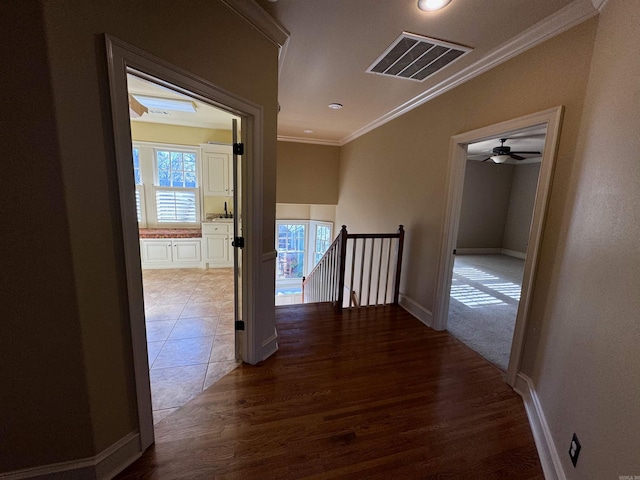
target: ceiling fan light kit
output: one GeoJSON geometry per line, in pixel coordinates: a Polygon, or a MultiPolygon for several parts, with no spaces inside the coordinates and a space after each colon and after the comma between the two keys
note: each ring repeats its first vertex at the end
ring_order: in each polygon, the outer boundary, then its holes
{"type": "Polygon", "coordinates": [[[491,160],[497,164],[505,163],[507,160],[512,159],[520,161],[526,158],[518,154],[534,155],[538,155],[542,154],[538,151],[511,151],[511,147],[503,145],[508,139],[504,139],[500,139],[501,145],[492,149],[492,154],[487,158],[481,161],[484,162],[491,160]]]}
{"type": "Polygon", "coordinates": [[[435,11],[443,8],[449,4],[452,0],[418,0],[418,9],[425,11],[435,11]]]}
{"type": "Polygon", "coordinates": [[[511,157],[508,155],[494,155],[489,158],[495,163],[498,164],[504,163],[511,157]]]}

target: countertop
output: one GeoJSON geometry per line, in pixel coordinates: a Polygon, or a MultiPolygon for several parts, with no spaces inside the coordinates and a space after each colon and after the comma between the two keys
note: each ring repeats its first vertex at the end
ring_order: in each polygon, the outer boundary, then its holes
{"type": "Polygon", "coordinates": [[[180,238],[202,238],[202,232],[200,228],[141,228],[139,231],[139,237],[143,239],[180,238]]]}

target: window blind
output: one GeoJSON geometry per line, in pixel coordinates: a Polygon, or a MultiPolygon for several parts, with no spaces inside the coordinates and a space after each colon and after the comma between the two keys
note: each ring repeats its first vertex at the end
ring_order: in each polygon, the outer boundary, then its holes
{"type": "Polygon", "coordinates": [[[196,207],[197,193],[197,189],[185,189],[183,188],[179,190],[159,189],[156,190],[156,201],[157,219],[158,223],[196,223],[197,219],[197,211],[196,207]]]}

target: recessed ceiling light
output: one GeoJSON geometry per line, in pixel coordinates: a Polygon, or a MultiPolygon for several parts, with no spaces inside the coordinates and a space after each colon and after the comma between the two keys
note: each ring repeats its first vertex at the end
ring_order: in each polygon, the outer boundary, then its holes
{"type": "Polygon", "coordinates": [[[314,131],[309,129],[302,131],[307,134],[311,134],[315,132],[314,131]]]}
{"type": "Polygon", "coordinates": [[[327,106],[330,108],[336,110],[342,109],[343,107],[343,105],[339,103],[332,103],[327,106]]]}
{"type": "Polygon", "coordinates": [[[451,0],[418,0],[418,8],[425,11],[434,11],[443,8],[451,2],[451,0]]]}

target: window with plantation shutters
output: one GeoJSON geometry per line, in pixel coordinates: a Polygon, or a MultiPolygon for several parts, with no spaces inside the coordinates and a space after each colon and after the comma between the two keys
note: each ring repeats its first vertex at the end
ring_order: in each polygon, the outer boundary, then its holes
{"type": "Polygon", "coordinates": [[[135,196],[137,220],[139,225],[143,227],[146,226],[146,213],[144,207],[144,185],[142,179],[142,173],[140,157],[140,151],[138,147],[134,147],[132,150],[134,179],[135,187],[135,196]]]}
{"type": "Polygon", "coordinates": [[[202,201],[200,187],[200,148],[196,146],[176,145],[145,142],[135,142],[132,149],[133,171],[135,190],[136,213],[139,226],[146,228],[157,228],[192,227],[198,225],[201,220],[200,210],[202,201]]]}
{"type": "Polygon", "coordinates": [[[156,188],[156,201],[157,223],[195,223],[198,221],[197,212],[197,189],[181,189],[177,188],[167,189],[156,188]]]}
{"type": "Polygon", "coordinates": [[[168,149],[155,149],[156,184],[155,188],[156,220],[157,224],[186,224],[199,222],[198,205],[199,192],[197,186],[197,155],[195,151],[180,151],[168,149]]]}

